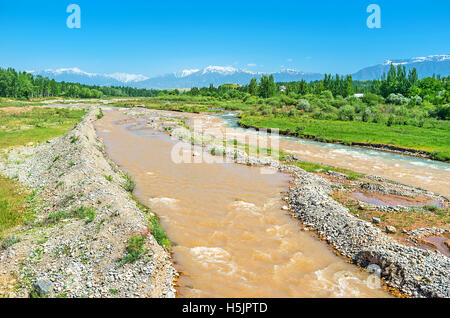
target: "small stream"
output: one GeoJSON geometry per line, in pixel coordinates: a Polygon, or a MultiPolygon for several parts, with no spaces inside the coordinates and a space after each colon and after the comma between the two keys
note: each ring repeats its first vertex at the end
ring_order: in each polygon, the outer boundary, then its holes
{"type": "MultiPolygon", "coordinates": [[[[405,184],[414,186],[432,191],[450,197],[450,164],[442,162],[419,158],[393,153],[328,143],[324,143],[292,137],[280,136],[280,148],[295,155],[301,160],[315,162],[345,168],[362,173],[374,175],[382,177],[405,184]]],[[[231,139],[232,137],[241,134],[261,133],[251,130],[238,127],[238,118],[235,117],[235,112],[222,115],[218,115],[216,125],[231,129],[231,131],[227,130],[227,134],[231,139]]]]}

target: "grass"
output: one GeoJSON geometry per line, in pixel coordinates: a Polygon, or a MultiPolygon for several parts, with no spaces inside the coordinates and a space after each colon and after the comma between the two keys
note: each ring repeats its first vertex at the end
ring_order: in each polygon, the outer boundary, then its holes
{"type": "Polygon", "coordinates": [[[0,149],[20,145],[24,145],[30,142],[36,143],[46,141],[61,135],[68,131],[79,122],[85,113],[85,110],[52,109],[48,108],[41,108],[35,107],[29,111],[21,112],[5,112],[0,109],[0,149]]]}
{"type": "Polygon", "coordinates": [[[17,182],[0,176],[0,239],[10,229],[15,227],[30,217],[31,211],[28,211],[25,207],[27,200],[31,196],[26,192],[22,191],[17,182]]]}
{"type": "Polygon", "coordinates": [[[153,236],[160,246],[163,247],[167,248],[171,247],[171,244],[169,239],[162,227],[157,216],[150,216],[149,219],[150,231],[153,236]]]}
{"type": "Polygon", "coordinates": [[[133,192],[136,186],[136,184],[131,175],[127,173],[124,175],[125,181],[122,185],[123,188],[127,191],[131,193],[133,192]]]}
{"type": "Polygon", "coordinates": [[[364,177],[364,174],[357,173],[353,171],[346,169],[322,164],[303,161],[289,163],[295,165],[306,171],[311,172],[323,172],[332,171],[341,173],[346,175],[348,180],[358,180],[364,177]]]}
{"type": "Polygon", "coordinates": [[[48,215],[44,221],[44,224],[47,225],[55,224],[62,220],[76,217],[77,218],[85,220],[85,224],[88,224],[94,221],[96,217],[96,213],[95,209],[88,207],[80,206],[70,211],[61,210],[61,211],[54,212],[48,215]]]}
{"type": "Polygon", "coordinates": [[[94,221],[96,217],[96,213],[95,209],[81,206],[73,210],[73,214],[80,219],[85,219],[85,223],[88,224],[94,221]]]}
{"type": "Polygon", "coordinates": [[[100,119],[104,117],[104,116],[103,112],[101,108],[99,108],[99,114],[96,115],[97,119],[100,119]]]}
{"type": "Polygon", "coordinates": [[[147,251],[145,247],[146,236],[142,234],[133,234],[129,239],[127,244],[126,251],[126,256],[121,259],[119,263],[122,265],[129,263],[133,263],[135,262],[147,251]]]}
{"type": "Polygon", "coordinates": [[[158,217],[152,213],[151,213],[150,209],[136,201],[136,204],[140,210],[146,214],[148,218],[149,222],[149,224],[148,224],[150,232],[153,236],[159,245],[164,248],[170,248],[171,246],[170,240],[161,225],[158,217]]]}
{"type": "Polygon", "coordinates": [[[2,241],[0,246],[2,249],[6,249],[17,243],[21,241],[21,239],[17,237],[7,237],[2,241]]]}
{"type": "Polygon", "coordinates": [[[297,118],[278,116],[255,116],[245,115],[241,118],[240,123],[250,126],[264,128],[277,128],[281,131],[288,131],[292,133],[298,133],[300,137],[314,138],[319,141],[330,142],[339,142],[350,145],[353,143],[361,143],[384,144],[433,153],[433,158],[445,161],[450,160],[450,144],[448,137],[450,134],[450,122],[441,122],[435,127],[420,127],[405,125],[393,125],[388,127],[384,124],[374,123],[368,123],[356,121],[343,121],[319,120],[303,117],[295,117],[297,118]]]}

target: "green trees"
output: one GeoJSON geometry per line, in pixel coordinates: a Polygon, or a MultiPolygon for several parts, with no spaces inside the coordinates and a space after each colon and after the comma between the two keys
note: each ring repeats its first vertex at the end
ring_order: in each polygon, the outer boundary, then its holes
{"type": "Polygon", "coordinates": [[[91,86],[73,83],[57,82],[55,80],[40,76],[33,76],[32,74],[24,72],[18,72],[11,68],[5,69],[0,69],[0,97],[25,98],[31,98],[54,97],[59,96],[63,97],[84,98],[100,98],[105,95],[110,96],[129,96],[133,97],[142,96],[147,97],[156,96],[162,92],[167,92],[165,91],[140,89],[129,87],[113,87],[91,86]]]}
{"type": "Polygon", "coordinates": [[[252,78],[249,85],[249,93],[254,96],[257,96],[258,94],[258,87],[257,80],[256,78],[252,78]]]}
{"type": "Polygon", "coordinates": [[[259,92],[259,96],[263,98],[268,98],[273,97],[276,93],[276,87],[273,75],[270,75],[268,78],[266,75],[262,75],[258,91],[259,92]]]}

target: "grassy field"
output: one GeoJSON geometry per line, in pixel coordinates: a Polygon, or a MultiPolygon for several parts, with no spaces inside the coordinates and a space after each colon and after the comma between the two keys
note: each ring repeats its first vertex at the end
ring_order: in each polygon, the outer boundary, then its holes
{"type": "Polygon", "coordinates": [[[60,135],[69,130],[80,121],[85,112],[84,110],[53,109],[47,108],[41,108],[35,107],[28,111],[21,111],[7,112],[0,110],[0,149],[19,145],[23,145],[32,142],[42,142],[60,135]]]}
{"type": "Polygon", "coordinates": [[[22,222],[27,216],[27,210],[24,206],[27,199],[30,195],[25,191],[21,190],[16,182],[0,176],[0,239],[4,239],[3,238],[8,229],[12,228],[16,226],[22,222]]]}
{"type": "MultiPolygon", "coordinates": [[[[0,110],[0,150],[6,148],[13,146],[26,144],[30,142],[42,142],[58,136],[66,132],[79,122],[85,113],[84,110],[50,109],[51,108],[34,108],[30,110],[25,109],[20,111],[8,112],[0,110]]],[[[20,224],[30,216],[31,212],[26,204],[32,195],[20,187],[17,182],[0,176],[0,239],[3,240],[9,229],[13,228],[20,224]]],[[[10,238],[3,241],[2,244],[10,244],[14,239],[10,238]]]]}
{"type": "Polygon", "coordinates": [[[444,160],[450,160],[450,122],[441,122],[433,128],[397,125],[389,126],[382,124],[353,121],[336,121],[295,118],[286,117],[258,116],[243,115],[241,119],[241,123],[254,127],[275,128],[285,131],[289,129],[293,133],[298,132],[302,135],[306,135],[313,136],[320,140],[330,142],[342,142],[348,144],[355,142],[392,145],[405,148],[426,151],[441,157],[436,159],[444,160]]]}

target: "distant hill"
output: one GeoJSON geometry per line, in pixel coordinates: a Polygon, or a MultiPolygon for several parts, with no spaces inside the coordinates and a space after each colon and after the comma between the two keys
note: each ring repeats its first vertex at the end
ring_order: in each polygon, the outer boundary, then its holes
{"type": "MultiPolygon", "coordinates": [[[[253,72],[246,70],[238,69],[231,67],[213,66],[209,66],[202,70],[186,70],[179,72],[162,76],[151,78],[147,80],[133,84],[133,86],[140,88],[185,88],[209,86],[211,84],[218,86],[225,83],[232,83],[242,85],[248,84],[252,78],[260,78],[262,73],[253,72]]],[[[272,74],[273,74],[276,81],[298,81],[302,79],[309,81],[323,78],[323,74],[313,73],[306,73],[295,70],[283,70],[272,74]]]]}
{"type": "MultiPolygon", "coordinates": [[[[157,89],[182,88],[203,87],[211,85],[218,86],[225,83],[232,83],[240,85],[245,85],[249,83],[251,78],[255,78],[259,79],[263,73],[256,72],[227,66],[209,66],[203,69],[187,69],[179,72],[158,76],[152,78],[139,74],[116,73],[110,74],[103,74],[89,73],[76,68],[65,68],[54,70],[47,70],[39,72],[30,71],[35,75],[40,75],[54,79],[58,81],[74,82],[88,85],[111,86],[129,86],[138,88],[157,89]]],[[[354,80],[364,80],[377,79],[381,78],[382,74],[388,72],[391,63],[395,66],[400,64],[405,66],[407,70],[416,67],[418,73],[421,78],[439,74],[442,76],[450,76],[450,55],[434,55],[426,57],[420,57],[408,59],[388,60],[381,64],[365,68],[353,74],[352,75],[354,80]]],[[[271,73],[277,82],[299,81],[303,79],[307,81],[321,80],[325,74],[315,73],[307,73],[292,69],[286,69],[280,71],[271,73]]]]}
{"type": "Polygon", "coordinates": [[[415,67],[416,68],[420,78],[433,76],[433,74],[444,76],[450,76],[450,55],[434,55],[426,57],[419,57],[407,59],[388,60],[381,64],[365,68],[352,75],[354,80],[364,80],[377,79],[381,78],[383,74],[388,72],[391,64],[395,66],[400,65],[404,65],[407,71],[415,67]]]}

